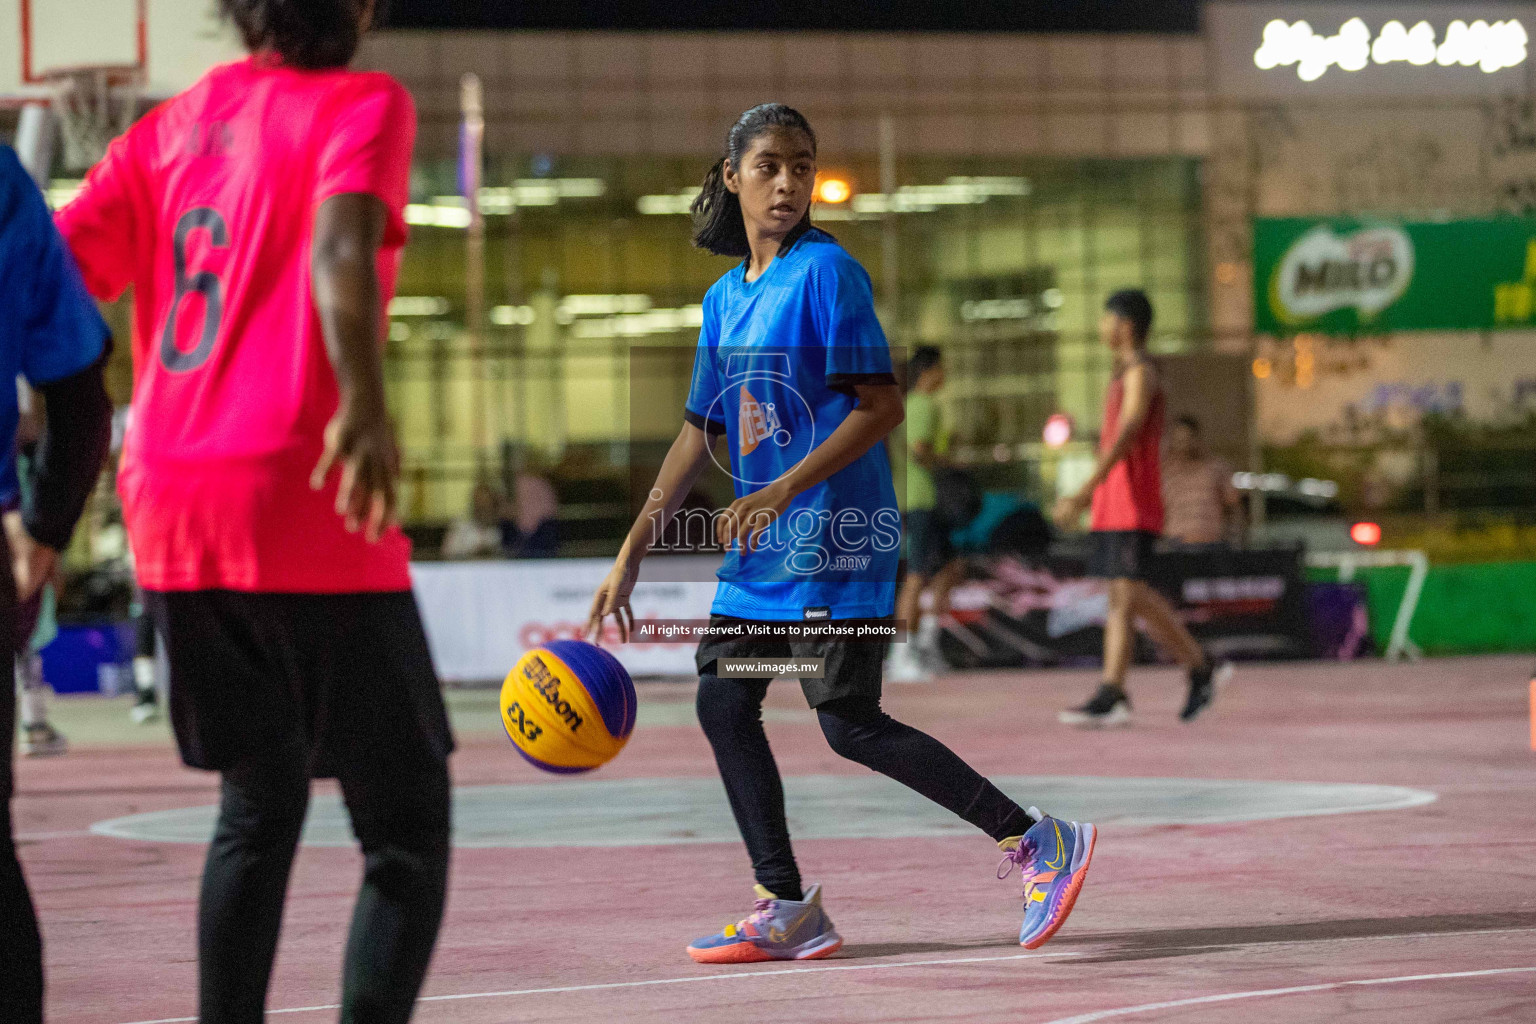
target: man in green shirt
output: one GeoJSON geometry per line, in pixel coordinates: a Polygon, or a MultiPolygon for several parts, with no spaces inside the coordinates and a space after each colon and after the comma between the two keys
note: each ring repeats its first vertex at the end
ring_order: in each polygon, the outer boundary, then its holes
{"type": "Polygon", "coordinates": [[[937,646],[940,623],[948,613],[949,593],[957,581],[959,565],[949,539],[950,527],[936,513],[937,495],[933,473],[944,465],[950,437],[936,397],[945,382],[945,370],[939,348],[919,345],[908,362],[906,414],[905,530],[907,542],[907,573],[897,601],[896,614],[912,632],[909,642],[893,646],[885,677],[893,682],[922,682],[932,678],[933,667],[942,665],[937,646]],[[922,594],[932,588],[931,616],[922,616],[922,594]]]}

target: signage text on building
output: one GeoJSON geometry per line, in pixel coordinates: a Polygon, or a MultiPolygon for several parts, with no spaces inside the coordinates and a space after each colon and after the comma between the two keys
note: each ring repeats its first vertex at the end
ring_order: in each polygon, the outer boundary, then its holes
{"type": "Polygon", "coordinates": [[[1297,77],[1306,83],[1318,80],[1332,68],[1358,73],[1368,66],[1401,63],[1415,66],[1476,67],[1489,74],[1520,65],[1527,61],[1529,37],[1525,28],[1517,18],[1497,21],[1455,19],[1439,34],[1431,23],[1421,19],[1409,29],[1401,20],[1388,20],[1374,36],[1370,27],[1360,16],[1347,19],[1333,36],[1319,33],[1305,20],[1290,22],[1277,18],[1265,24],[1261,44],[1253,55],[1254,66],[1263,71],[1294,66],[1297,77]]]}

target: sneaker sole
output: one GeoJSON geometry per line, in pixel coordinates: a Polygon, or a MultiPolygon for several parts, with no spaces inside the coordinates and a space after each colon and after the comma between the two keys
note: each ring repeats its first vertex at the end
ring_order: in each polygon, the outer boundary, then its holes
{"type": "Polygon", "coordinates": [[[830,956],[841,949],[843,941],[837,933],[833,932],[822,936],[789,954],[776,956],[749,942],[738,943],[728,946],[700,949],[691,946],[686,949],[690,958],[699,963],[710,964],[739,964],[760,962],[819,959],[830,956]]]}
{"type": "Polygon", "coordinates": [[[1058,714],[1058,721],[1062,724],[1085,729],[1104,729],[1128,727],[1133,724],[1133,715],[1129,712],[1113,712],[1104,716],[1090,716],[1077,712],[1065,711],[1058,714]]]}
{"type": "Polygon", "coordinates": [[[50,745],[29,746],[23,745],[22,753],[25,758],[41,758],[62,756],[67,753],[67,744],[48,744],[50,745]]]}
{"type": "Polygon", "coordinates": [[[1093,855],[1097,837],[1097,828],[1089,823],[1082,826],[1087,835],[1086,850],[1081,851],[1081,861],[1075,858],[1072,879],[1064,895],[1059,914],[1042,933],[1026,941],[1021,941],[1020,945],[1027,949],[1036,949],[1048,942],[1068,919],[1083,885],[1093,855]]]}

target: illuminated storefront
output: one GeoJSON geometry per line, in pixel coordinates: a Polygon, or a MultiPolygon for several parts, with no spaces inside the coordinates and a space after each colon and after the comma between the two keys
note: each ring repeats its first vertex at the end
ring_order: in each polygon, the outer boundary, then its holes
{"type": "Polygon", "coordinates": [[[1536,127],[1529,103],[1531,20],[1528,4],[1210,4],[1201,34],[1129,35],[618,33],[382,33],[368,43],[367,62],[395,73],[416,95],[421,121],[409,250],[392,324],[390,374],[407,454],[406,513],[416,521],[441,521],[461,511],[473,480],[532,457],[574,479],[618,478],[635,451],[671,438],[704,290],[729,264],[689,248],[687,205],[736,114],[769,98],[799,107],[819,130],[824,188],[813,214],[869,268],[893,345],[940,344],[952,368],[946,397],[960,452],[1002,480],[1048,498],[1060,468],[1088,457],[1110,366],[1093,335],[1099,304],[1114,287],[1145,286],[1159,309],[1154,351],[1229,359],[1246,379],[1194,397],[1239,426],[1221,437],[1234,461],[1262,470],[1262,447],[1337,428],[1388,394],[1462,394],[1473,414],[1492,416],[1536,393],[1536,350],[1525,331],[1486,331],[1469,351],[1465,335],[1255,335],[1252,250],[1254,218],[1384,216],[1431,221],[1528,212],[1536,202],[1536,127]],[[475,332],[466,271],[469,214],[459,190],[459,75],[478,73],[485,89],[483,330],[475,332]],[[1058,412],[1080,427],[1062,448],[1044,445],[1042,428],[1058,412]]]}

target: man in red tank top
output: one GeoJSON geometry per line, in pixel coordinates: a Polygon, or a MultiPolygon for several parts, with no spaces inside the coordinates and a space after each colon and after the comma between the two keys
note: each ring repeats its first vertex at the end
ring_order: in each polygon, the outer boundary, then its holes
{"type": "Polygon", "coordinates": [[[1124,687],[1133,647],[1135,622],[1140,619],[1155,640],[1189,671],[1189,692],[1180,719],[1191,722],[1210,704],[1217,683],[1230,673],[1229,665],[1214,666],[1165,597],[1150,585],[1157,540],[1164,526],[1160,463],[1160,449],[1165,417],[1165,399],[1157,366],[1144,352],[1153,317],[1151,302],[1141,290],[1124,290],[1108,298],[1100,323],[1100,339],[1114,353],[1115,373],[1107,395],[1097,463],[1092,474],[1075,495],[1062,498],[1055,507],[1055,521],[1064,528],[1075,524],[1091,505],[1091,547],[1088,575],[1109,580],[1109,601],[1104,634],[1104,682],[1084,705],[1060,713],[1061,722],[1086,727],[1129,725],[1132,707],[1124,687]]]}

